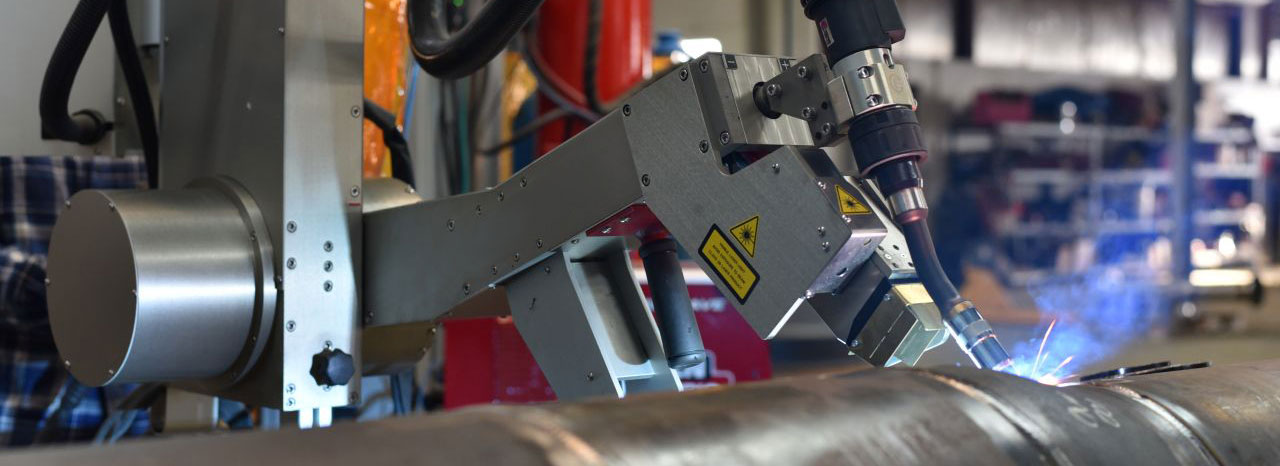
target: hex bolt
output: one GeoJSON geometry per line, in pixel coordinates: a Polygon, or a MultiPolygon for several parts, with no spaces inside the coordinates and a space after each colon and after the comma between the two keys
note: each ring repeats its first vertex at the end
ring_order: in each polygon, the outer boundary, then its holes
{"type": "Polygon", "coordinates": [[[866,66],[862,66],[857,69],[857,76],[862,79],[866,79],[872,76],[874,72],[873,68],[866,66]]]}
{"type": "Polygon", "coordinates": [[[704,58],[704,59],[700,60],[699,64],[699,68],[701,72],[706,73],[709,69],[709,64],[708,60],[704,58]]]}
{"type": "Polygon", "coordinates": [[[800,66],[795,70],[798,76],[803,79],[809,79],[809,71],[807,66],[800,66]]]}
{"type": "Polygon", "coordinates": [[[296,329],[296,325],[295,321],[291,320],[289,320],[288,322],[287,320],[285,327],[288,332],[292,332],[296,329]]]}
{"type": "Polygon", "coordinates": [[[360,118],[361,114],[361,110],[359,106],[352,106],[350,110],[351,117],[356,118],[360,118]]]}
{"type": "Polygon", "coordinates": [[[297,264],[295,258],[291,257],[286,259],[286,267],[289,269],[295,269],[297,264]]]}
{"type": "Polygon", "coordinates": [[[699,151],[703,153],[705,153],[709,151],[710,145],[709,147],[709,142],[706,140],[701,140],[698,145],[699,151]]]}
{"type": "Polygon", "coordinates": [[[815,110],[811,107],[804,107],[801,111],[801,115],[803,119],[808,120],[813,120],[816,116],[815,110]]]}
{"type": "Polygon", "coordinates": [[[781,93],[781,87],[777,84],[768,84],[765,89],[766,95],[771,96],[771,97],[776,96],[781,93]]]}
{"type": "Polygon", "coordinates": [[[631,110],[631,106],[628,104],[624,104],[622,108],[623,115],[626,116],[630,116],[632,112],[631,110]]]}
{"type": "Polygon", "coordinates": [[[325,241],[323,245],[323,250],[326,252],[331,252],[333,249],[333,243],[330,241],[325,241]]]}
{"type": "Polygon", "coordinates": [[[297,228],[297,224],[293,221],[289,221],[286,225],[286,230],[290,233],[296,232],[297,228]]]}
{"type": "Polygon", "coordinates": [[[727,144],[731,141],[731,137],[729,132],[727,131],[722,131],[719,136],[719,139],[722,145],[727,144]]]}
{"type": "Polygon", "coordinates": [[[687,68],[682,68],[679,72],[679,76],[682,81],[687,80],[689,73],[687,68]]]}
{"type": "Polygon", "coordinates": [[[323,288],[325,292],[329,292],[333,290],[334,285],[333,285],[332,281],[325,281],[323,285],[323,288]]]}

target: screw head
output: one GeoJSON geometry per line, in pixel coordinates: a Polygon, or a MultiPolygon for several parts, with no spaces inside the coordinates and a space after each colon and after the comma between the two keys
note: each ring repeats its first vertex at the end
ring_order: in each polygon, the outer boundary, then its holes
{"type": "Polygon", "coordinates": [[[69,209],[71,206],[71,202],[69,199],[64,201],[64,207],[69,209]]]}
{"type": "Polygon", "coordinates": [[[291,320],[289,320],[288,322],[287,320],[285,327],[288,332],[292,332],[296,329],[296,325],[295,321],[291,320]]]}
{"type": "Polygon", "coordinates": [[[358,186],[352,186],[350,190],[350,197],[355,198],[359,197],[360,193],[360,187],[358,186]]]}
{"type": "Polygon", "coordinates": [[[830,249],[830,242],[826,241],[824,241],[821,245],[822,250],[825,251],[829,251],[830,249]]]}
{"type": "Polygon", "coordinates": [[[323,245],[323,250],[326,252],[331,252],[333,249],[333,243],[330,241],[325,241],[323,245]]]}
{"type": "Polygon", "coordinates": [[[706,140],[701,140],[698,145],[699,151],[703,153],[709,152],[708,151],[710,147],[709,144],[710,143],[706,140]]]}
{"type": "Polygon", "coordinates": [[[293,221],[289,221],[288,223],[287,221],[286,227],[287,231],[291,233],[296,232],[297,228],[297,224],[293,221]]]}
{"type": "Polygon", "coordinates": [[[544,266],[543,271],[545,272],[543,273],[550,274],[551,272],[551,268],[548,266],[544,266]]]}
{"type": "Polygon", "coordinates": [[[796,71],[799,77],[805,79],[809,79],[809,71],[807,66],[799,66],[796,71]]]}
{"type": "Polygon", "coordinates": [[[295,258],[291,257],[286,259],[286,267],[289,269],[295,269],[297,264],[295,258]]]}
{"type": "Polygon", "coordinates": [[[595,380],[595,376],[594,372],[588,372],[587,375],[587,380],[589,381],[593,381],[595,380]]]}
{"type": "Polygon", "coordinates": [[[500,191],[498,194],[499,201],[501,202],[505,200],[505,195],[504,193],[500,191]]]}
{"type": "Polygon", "coordinates": [[[108,202],[108,204],[107,205],[110,210],[115,211],[117,207],[115,203],[113,202],[108,202]]]}
{"type": "Polygon", "coordinates": [[[623,104],[622,111],[624,116],[630,116],[631,112],[631,107],[629,104],[625,104],[624,106],[623,104]]]}
{"type": "Polygon", "coordinates": [[[689,73],[687,68],[682,68],[679,72],[679,76],[682,81],[687,80],[689,73]]]}
{"type": "Polygon", "coordinates": [[[64,367],[69,368],[71,365],[71,361],[67,360],[64,360],[63,363],[64,363],[64,367]]]}
{"type": "Polygon", "coordinates": [[[526,178],[525,177],[521,177],[520,182],[520,186],[523,187],[527,187],[527,185],[528,183],[526,178]]]}
{"type": "Polygon", "coordinates": [[[361,111],[360,106],[352,106],[350,110],[350,113],[351,117],[355,118],[359,118],[361,115],[361,111]]]}
{"type": "Polygon", "coordinates": [[[286,400],[286,406],[291,407],[295,405],[295,400],[292,398],[290,398],[286,400]]]}
{"type": "Polygon", "coordinates": [[[277,33],[282,36],[285,35],[286,30],[285,29],[284,27],[278,27],[277,29],[277,33]]]}
{"type": "Polygon", "coordinates": [[[872,76],[874,72],[873,68],[866,66],[862,66],[857,69],[857,76],[862,79],[866,79],[872,76]]]}
{"type": "Polygon", "coordinates": [[[296,389],[296,388],[295,384],[289,383],[286,387],[286,393],[294,393],[296,389]]]}
{"type": "Polygon", "coordinates": [[[834,129],[832,123],[828,122],[822,125],[820,130],[823,135],[830,135],[833,130],[834,129]]]}
{"type": "Polygon", "coordinates": [[[775,163],[771,165],[772,171],[776,174],[780,173],[780,165],[781,164],[775,163]]]}
{"type": "Polygon", "coordinates": [[[709,69],[709,64],[708,60],[704,58],[704,59],[700,60],[699,63],[699,67],[700,71],[704,73],[708,71],[709,69]]]}
{"type": "Polygon", "coordinates": [[[810,120],[814,119],[816,116],[815,110],[811,107],[804,107],[801,111],[801,115],[803,119],[810,120]]]}
{"type": "Polygon", "coordinates": [[[817,228],[817,232],[820,237],[821,237],[825,236],[826,232],[826,230],[825,226],[821,226],[817,228]]]}
{"type": "Polygon", "coordinates": [[[873,107],[877,106],[882,103],[882,99],[880,95],[876,94],[872,94],[867,97],[865,101],[868,107],[873,107]]]}
{"type": "Polygon", "coordinates": [[[323,265],[323,270],[326,272],[330,272],[334,269],[334,265],[332,261],[325,261],[323,265]]]}
{"type": "Polygon", "coordinates": [[[777,84],[768,84],[765,89],[766,94],[769,96],[777,96],[781,91],[781,87],[777,84]]]}
{"type": "Polygon", "coordinates": [[[519,262],[520,258],[520,254],[518,253],[514,253],[513,256],[513,262],[519,262]]]}
{"type": "Polygon", "coordinates": [[[605,226],[601,231],[601,233],[607,235],[613,232],[613,227],[611,226],[605,226]]]}
{"type": "Polygon", "coordinates": [[[542,248],[544,244],[542,239],[537,239],[536,242],[536,247],[540,249],[541,248],[542,248]]]}
{"type": "Polygon", "coordinates": [[[644,174],[641,178],[642,185],[647,187],[651,184],[651,180],[648,174],[644,174]]]}
{"type": "Polygon", "coordinates": [[[455,225],[455,224],[454,220],[450,219],[451,220],[448,220],[446,225],[449,232],[450,231],[454,231],[455,225]]]}
{"type": "Polygon", "coordinates": [[[496,265],[491,267],[491,275],[495,275],[496,276],[498,272],[498,268],[496,265]]]}
{"type": "Polygon", "coordinates": [[[730,133],[727,131],[722,131],[719,136],[719,141],[720,139],[721,144],[727,144],[730,142],[731,138],[730,133]]]}
{"type": "Polygon", "coordinates": [[[471,289],[471,285],[468,283],[464,283],[463,288],[464,294],[469,294],[471,289]]]}
{"type": "Polygon", "coordinates": [[[325,292],[329,292],[333,290],[333,285],[332,281],[325,281],[323,285],[323,288],[325,292]]]}

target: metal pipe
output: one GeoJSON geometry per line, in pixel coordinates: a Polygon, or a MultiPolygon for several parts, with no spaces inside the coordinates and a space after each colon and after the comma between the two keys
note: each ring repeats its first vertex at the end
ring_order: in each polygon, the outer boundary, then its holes
{"type": "Polygon", "coordinates": [[[404,464],[426,462],[446,464],[946,464],[1266,464],[1280,454],[1280,365],[1280,361],[1168,372],[1062,387],[1047,386],[1006,374],[967,368],[946,368],[926,370],[875,369],[661,395],[538,406],[490,406],[443,414],[337,426],[328,429],[198,437],[132,443],[106,448],[73,448],[0,456],[0,462],[31,465],[88,463],[105,465],[286,463],[293,464],[404,464]]]}

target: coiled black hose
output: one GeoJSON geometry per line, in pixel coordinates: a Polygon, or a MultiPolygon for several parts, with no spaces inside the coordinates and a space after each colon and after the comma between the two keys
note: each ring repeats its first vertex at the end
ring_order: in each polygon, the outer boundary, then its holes
{"type": "Polygon", "coordinates": [[[149,88],[137,50],[125,0],[107,0],[112,3],[108,13],[109,22],[117,55],[133,106],[133,110],[143,149],[149,184],[153,188],[158,187],[159,177],[159,153],[157,124],[149,88]]]}
{"type": "Polygon", "coordinates": [[[599,45],[601,38],[601,28],[603,17],[603,0],[588,0],[587,25],[584,48],[584,61],[583,92],[588,108],[599,114],[609,113],[603,107],[599,99],[598,92],[597,76],[599,45]]]}
{"type": "Polygon", "coordinates": [[[405,137],[396,124],[396,118],[394,114],[366,98],[363,104],[365,117],[381,130],[384,142],[391,154],[391,161],[392,177],[397,179],[416,189],[412,168],[411,157],[405,137]]]}
{"type": "Polygon", "coordinates": [[[39,106],[42,128],[46,137],[88,145],[100,141],[110,126],[99,113],[89,110],[82,110],[73,115],[67,114],[71,90],[77,73],[93,38],[107,12],[112,0],[81,0],[77,5],[60,38],[49,61],[43,78],[39,106]]]}
{"type": "Polygon", "coordinates": [[[93,110],[81,110],[73,114],[67,114],[71,90],[85,55],[104,17],[108,17],[118,59],[133,103],[134,113],[142,143],[150,186],[155,187],[158,182],[158,137],[156,120],[149,90],[137,50],[125,0],[81,0],[77,5],[51,56],[43,79],[39,106],[42,128],[46,137],[88,145],[99,142],[113,126],[103,115],[93,110]]]}
{"type": "Polygon", "coordinates": [[[544,0],[492,0],[484,5],[479,13],[457,33],[449,36],[439,20],[442,15],[439,10],[433,11],[436,2],[429,0],[408,0],[406,13],[411,48],[415,58],[423,70],[438,78],[445,79],[456,79],[467,76],[482,67],[496,56],[531,17],[544,0]]]}

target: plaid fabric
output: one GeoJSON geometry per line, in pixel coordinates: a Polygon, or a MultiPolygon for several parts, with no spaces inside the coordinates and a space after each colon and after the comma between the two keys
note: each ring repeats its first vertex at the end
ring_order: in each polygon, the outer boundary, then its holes
{"type": "MultiPolygon", "coordinates": [[[[120,395],[124,387],[107,390],[82,387],[61,367],[48,322],[44,284],[46,259],[52,227],[67,198],[81,189],[144,189],[146,182],[145,166],[140,158],[81,157],[0,157],[0,445],[25,445],[33,443],[84,440],[93,438],[103,420],[104,407],[120,395]],[[56,412],[62,419],[49,420],[56,412]],[[68,403],[66,409],[58,409],[64,402],[68,403]]],[[[147,421],[143,417],[131,428],[132,432],[145,431],[147,421]]]]}

